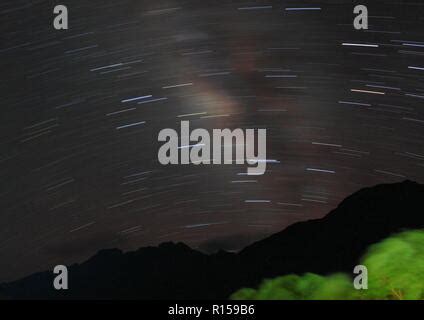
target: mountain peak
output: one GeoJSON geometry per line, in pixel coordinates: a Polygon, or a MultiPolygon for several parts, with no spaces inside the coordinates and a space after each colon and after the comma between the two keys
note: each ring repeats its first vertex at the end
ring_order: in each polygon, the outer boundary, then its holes
{"type": "Polygon", "coordinates": [[[0,287],[0,296],[22,299],[71,299],[224,299],[239,288],[256,286],[264,279],[286,274],[312,272],[322,274],[345,271],[351,272],[368,246],[405,229],[424,229],[424,185],[409,181],[399,183],[379,185],[360,190],[347,198],[324,218],[296,223],[282,231],[247,247],[238,254],[222,252],[209,256],[194,250],[182,243],[167,242],[155,247],[140,248],[136,251],[124,253],[117,249],[102,250],[86,262],[69,267],[70,289],[65,292],[53,291],[51,282],[54,275],[47,272],[35,274],[26,278],[0,287]]]}

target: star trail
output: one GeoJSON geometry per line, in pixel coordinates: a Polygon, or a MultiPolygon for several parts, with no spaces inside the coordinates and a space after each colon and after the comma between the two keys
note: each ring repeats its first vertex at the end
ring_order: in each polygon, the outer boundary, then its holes
{"type": "Polygon", "coordinates": [[[353,25],[355,1],[291,1],[99,0],[85,1],[79,0],[61,1],[69,8],[69,30],[55,30],[52,25],[54,2],[41,0],[21,1],[4,0],[0,5],[1,30],[0,59],[2,73],[0,104],[0,281],[6,281],[59,264],[79,263],[101,249],[115,247],[130,250],[167,241],[182,241],[195,248],[209,252],[222,248],[235,251],[254,241],[281,230],[294,222],[321,217],[337,206],[345,197],[363,187],[409,179],[424,183],[424,3],[417,1],[362,1],[369,9],[369,30],[355,30],[353,25]],[[264,175],[247,176],[243,165],[161,165],[158,160],[158,133],[165,128],[179,129],[181,120],[188,120],[193,129],[255,128],[267,130],[267,169],[264,175]]]}

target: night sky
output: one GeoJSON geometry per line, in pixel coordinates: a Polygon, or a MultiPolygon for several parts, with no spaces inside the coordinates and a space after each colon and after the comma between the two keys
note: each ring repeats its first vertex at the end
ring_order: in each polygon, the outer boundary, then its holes
{"type": "Polygon", "coordinates": [[[7,281],[60,264],[70,264],[83,261],[101,249],[114,247],[130,250],[167,241],[182,241],[195,248],[208,252],[219,249],[238,250],[297,221],[322,217],[349,195],[363,187],[405,180],[424,181],[424,3],[420,1],[317,1],[135,0],[83,1],[3,0],[0,5],[0,61],[2,78],[0,88],[0,281],[7,281]],[[157,159],[159,130],[166,128],[179,129],[181,120],[189,120],[191,128],[267,128],[267,159],[272,159],[264,176],[245,176],[247,165],[184,165],[162,166],[157,159]],[[358,31],[353,28],[353,7],[358,4],[369,5],[370,30],[358,31]],[[56,31],[53,27],[53,7],[58,4],[68,5],[69,13],[69,30],[56,31]]]}

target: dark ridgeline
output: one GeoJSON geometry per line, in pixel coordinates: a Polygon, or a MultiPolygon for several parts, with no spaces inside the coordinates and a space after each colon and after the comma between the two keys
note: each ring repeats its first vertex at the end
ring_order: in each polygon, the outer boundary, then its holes
{"type": "Polygon", "coordinates": [[[368,246],[404,229],[415,229],[424,228],[424,186],[410,181],[396,184],[380,185],[362,190],[345,199],[338,207],[322,219],[297,223],[270,237],[249,246],[237,254],[222,252],[211,255],[207,255],[191,249],[182,243],[165,243],[155,247],[142,248],[134,252],[124,253],[116,249],[101,251],[84,263],[74,265],[69,268],[69,291],[57,291],[53,289],[53,272],[37,273],[26,278],[0,287],[0,297],[8,297],[18,299],[208,299],[224,299],[239,288],[257,286],[263,279],[291,273],[313,272],[323,274],[342,271],[351,272],[368,246]]]}

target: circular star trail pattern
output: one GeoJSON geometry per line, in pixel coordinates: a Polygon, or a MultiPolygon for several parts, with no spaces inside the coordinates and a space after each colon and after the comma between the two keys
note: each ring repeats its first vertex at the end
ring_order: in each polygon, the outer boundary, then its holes
{"type": "Polygon", "coordinates": [[[56,31],[53,27],[53,1],[8,1],[0,5],[2,25],[0,55],[2,75],[0,103],[0,261],[0,281],[6,281],[59,264],[81,262],[100,249],[115,247],[127,250],[168,241],[183,241],[193,247],[209,252],[219,249],[238,250],[247,244],[278,231],[295,222],[322,217],[345,197],[363,187],[408,179],[424,182],[424,36],[424,4],[418,1],[363,1],[370,11],[369,30],[356,31],[353,27],[353,1],[135,1],[124,0],[62,1],[69,9],[69,30],[56,31]],[[272,160],[264,176],[245,176],[247,165],[160,165],[157,158],[159,130],[166,128],[179,129],[181,120],[189,120],[191,129],[200,128],[263,128],[267,129],[267,158],[272,160]]]}

